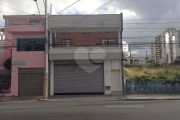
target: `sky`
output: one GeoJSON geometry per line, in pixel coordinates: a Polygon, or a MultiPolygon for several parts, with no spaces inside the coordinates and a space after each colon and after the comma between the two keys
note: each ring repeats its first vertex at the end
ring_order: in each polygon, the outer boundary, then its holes
{"type": "MultiPolygon", "coordinates": [[[[149,45],[143,46],[137,46],[133,45],[134,43],[151,42],[153,41],[155,37],[165,30],[165,28],[180,28],[180,0],[112,0],[110,3],[95,13],[96,14],[118,14],[123,13],[123,40],[127,42],[131,47],[132,52],[132,56],[137,57],[141,57],[145,56],[147,50],[149,55],[150,53],[149,45]]],[[[4,25],[3,15],[10,15],[14,14],[14,15],[37,14],[38,12],[36,4],[33,0],[0,0],[0,27],[3,27],[4,25]],[[24,12],[17,11],[13,9],[17,9],[24,12]]],[[[59,14],[69,15],[70,14],[89,14],[96,9],[111,0],[80,0],[72,6],[59,14]]],[[[52,3],[57,13],[73,3],[78,0],[48,0],[48,11],[51,3],[52,3]]],[[[44,7],[43,0],[37,0],[41,15],[44,14],[44,7]]]]}

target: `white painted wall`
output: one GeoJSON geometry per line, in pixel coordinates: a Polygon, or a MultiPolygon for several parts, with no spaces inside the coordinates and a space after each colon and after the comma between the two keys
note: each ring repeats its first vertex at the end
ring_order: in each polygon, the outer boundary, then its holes
{"type": "Polygon", "coordinates": [[[106,90],[105,88],[105,95],[117,95],[122,94],[122,81],[120,65],[120,60],[105,60],[104,63],[104,85],[106,89],[106,86],[110,86],[110,90],[106,90]]]}

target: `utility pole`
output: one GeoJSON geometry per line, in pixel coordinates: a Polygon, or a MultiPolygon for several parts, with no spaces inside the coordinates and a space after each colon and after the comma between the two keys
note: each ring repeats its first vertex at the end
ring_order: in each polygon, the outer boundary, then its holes
{"type": "Polygon", "coordinates": [[[44,48],[45,46],[44,61],[44,85],[43,98],[46,99],[48,98],[48,82],[49,76],[48,71],[49,73],[48,68],[49,70],[48,66],[49,68],[48,55],[48,51],[49,53],[48,48],[48,22],[47,7],[47,0],[45,0],[45,44],[44,48]]]}
{"type": "Polygon", "coordinates": [[[130,56],[131,58],[131,49],[130,45],[129,46],[130,56]]]}
{"type": "MultiPolygon", "coordinates": [[[[47,0],[45,0],[44,4],[45,8],[45,37],[44,52],[45,50],[44,55],[44,78],[43,93],[43,99],[47,99],[48,97],[48,85],[49,73],[48,75],[49,71],[48,72],[49,68],[48,55],[49,50],[48,45],[48,22],[47,7],[47,0]]],[[[39,13],[40,16],[40,14],[39,7],[38,7],[37,0],[33,0],[35,1],[38,8],[39,13]]]]}

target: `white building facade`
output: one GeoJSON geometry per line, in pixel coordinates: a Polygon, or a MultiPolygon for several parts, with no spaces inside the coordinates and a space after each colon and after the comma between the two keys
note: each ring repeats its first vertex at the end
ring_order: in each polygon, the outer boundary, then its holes
{"type": "Polygon", "coordinates": [[[65,94],[79,94],[98,93],[108,95],[119,95],[123,94],[123,66],[122,61],[123,51],[120,46],[122,43],[122,14],[107,14],[105,15],[90,15],[86,20],[78,21],[87,15],[64,15],[50,16],[49,19],[50,45],[51,45],[49,53],[50,69],[50,95],[65,94]],[[117,37],[109,37],[110,32],[117,34],[117,37]]]}
{"type": "Polygon", "coordinates": [[[168,64],[173,63],[177,56],[180,56],[180,45],[179,47],[180,41],[180,30],[178,30],[175,28],[168,28],[170,29],[166,29],[166,31],[165,31],[156,37],[154,41],[151,45],[151,60],[155,60],[155,63],[160,64],[164,64],[162,63],[168,64]]]}

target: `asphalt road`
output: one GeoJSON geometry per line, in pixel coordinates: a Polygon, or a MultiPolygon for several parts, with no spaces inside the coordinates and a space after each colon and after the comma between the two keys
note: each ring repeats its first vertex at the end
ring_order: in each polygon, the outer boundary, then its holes
{"type": "Polygon", "coordinates": [[[72,101],[67,102],[69,101],[65,102],[0,102],[0,120],[180,120],[180,101],[72,101]]]}

